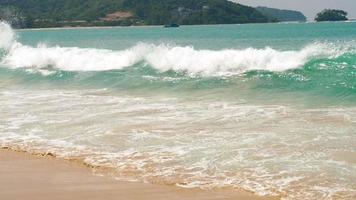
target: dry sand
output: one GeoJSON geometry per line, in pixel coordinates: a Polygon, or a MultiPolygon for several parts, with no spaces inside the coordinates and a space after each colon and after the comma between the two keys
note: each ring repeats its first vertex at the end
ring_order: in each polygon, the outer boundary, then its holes
{"type": "Polygon", "coordinates": [[[217,200],[224,199],[245,200],[274,199],[276,198],[260,197],[256,196],[247,192],[239,191],[223,190],[205,191],[197,189],[185,189],[172,186],[165,186],[148,184],[117,181],[110,177],[106,177],[94,175],[90,169],[77,163],[49,157],[40,157],[21,152],[16,152],[8,150],[0,150],[0,200],[55,200],[59,199],[72,200],[78,200],[82,199],[89,200],[109,200],[113,199],[118,200],[176,200],[194,200],[198,199],[217,200]]]}

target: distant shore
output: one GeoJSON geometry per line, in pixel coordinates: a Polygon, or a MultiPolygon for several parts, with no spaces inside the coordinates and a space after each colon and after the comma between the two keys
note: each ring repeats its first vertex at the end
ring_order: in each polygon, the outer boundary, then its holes
{"type": "Polygon", "coordinates": [[[156,185],[132,182],[126,182],[118,181],[110,177],[97,176],[93,174],[89,168],[82,166],[77,163],[58,159],[51,157],[41,157],[22,152],[17,152],[5,149],[0,149],[0,189],[1,197],[8,200],[22,199],[33,200],[64,199],[68,200],[87,199],[103,199],[107,200],[120,198],[127,200],[131,199],[140,200],[154,199],[155,200],[164,200],[168,199],[173,200],[180,200],[184,199],[189,200],[198,199],[217,200],[221,199],[228,200],[271,200],[277,198],[265,197],[260,197],[245,191],[220,190],[206,191],[198,189],[185,189],[172,186],[156,185]]]}
{"type": "MultiPolygon", "coordinates": [[[[160,27],[164,28],[164,25],[135,25],[131,26],[76,26],[70,27],[72,26],[54,27],[33,28],[16,28],[14,29],[18,31],[37,30],[66,30],[87,29],[102,29],[123,28],[144,28],[155,27],[159,28],[160,27]]],[[[274,24],[291,24],[320,23],[320,24],[325,23],[345,23],[356,22],[356,19],[349,19],[351,20],[343,21],[331,21],[321,22],[311,21],[301,22],[295,21],[285,22],[265,23],[255,23],[235,24],[209,24],[189,25],[181,25],[182,27],[187,26],[211,26],[228,25],[232,25],[230,26],[237,25],[246,25],[259,24],[263,25],[274,24]]]]}

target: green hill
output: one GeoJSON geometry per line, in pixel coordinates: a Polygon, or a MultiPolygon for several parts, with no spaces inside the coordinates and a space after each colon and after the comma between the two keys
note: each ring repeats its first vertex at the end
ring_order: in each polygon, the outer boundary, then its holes
{"type": "Polygon", "coordinates": [[[328,9],[326,9],[319,13],[318,13],[316,17],[315,16],[315,21],[319,22],[324,21],[345,21],[349,19],[347,17],[348,13],[342,10],[328,9]]]}
{"type": "Polygon", "coordinates": [[[272,17],[266,16],[252,7],[242,5],[225,0],[129,0],[0,0],[0,19],[9,20],[14,26],[21,27],[44,27],[67,26],[94,26],[117,25],[161,25],[170,23],[189,24],[223,24],[246,23],[263,23],[275,21],[272,17]]]}
{"type": "Polygon", "coordinates": [[[283,21],[287,22],[288,21],[296,21],[305,22],[307,19],[303,13],[298,11],[288,10],[284,10],[272,8],[264,7],[257,7],[256,9],[265,15],[283,22],[283,21]]]}

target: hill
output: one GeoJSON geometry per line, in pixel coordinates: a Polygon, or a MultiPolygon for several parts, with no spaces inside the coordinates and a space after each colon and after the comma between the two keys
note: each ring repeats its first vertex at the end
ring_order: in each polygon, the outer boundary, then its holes
{"type": "Polygon", "coordinates": [[[307,19],[305,15],[301,12],[292,10],[284,10],[272,8],[264,7],[257,7],[256,9],[262,13],[263,14],[270,17],[275,18],[280,21],[284,22],[291,21],[296,21],[305,22],[307,19]]]}
{"type": "Polygon", "coordinates": [[[315,21],[319,22],[324,21],[345,21],[349,19],[347,17],[348,13],[342,10],[326,9],[319,13],[318,13],[316,17],[315,16],[315,21]]]}
{"type": "Polygon", "coordinates": [[[161,25],[170,23],[189,24],[223,24],[246,23],[263,23],[275,21],[270,17],[266,16],[252,7],[242,5],[225,0],[129,0],[0,0],[0,18],[8,20],[17,27],[24,27],[28,28],[35,27],[77,26],[92,26],[121,25],[161,25]]]}

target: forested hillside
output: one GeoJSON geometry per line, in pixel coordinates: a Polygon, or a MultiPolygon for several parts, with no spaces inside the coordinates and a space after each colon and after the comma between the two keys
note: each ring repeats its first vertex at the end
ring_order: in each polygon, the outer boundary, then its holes
{"type": "Polygon", "coordinates": [[[344,21],[348,20],[347,15],[349,14],[345,11],[341,10],[330,9],[326,9],[317,14],[316,18],[315,16],[315,21],[319,22],[326,21],[344,21]]]}
{"type": "Polygon", "coordinates": [[[0,18],[11,22],[14,26],[27,28],[36,27],[75,26],[85,26],[126,25],[159,25],[171,23],[188,24],[221,24],[244,23],[262,23],[276,21],[273,17],[269,17],[251,7],[238,4],[225,0],[128,0],[0,0],[0,18]]]}
{"type": "Polygon", "coordinates": [[[290,10],[284,10],[272,8],[262,7],[255,8],[263,14],[272,18],[275,18],[280,21],[298,21],[302,22],[306,21],[306,17],[305,16],[302,12],[298,11],[290,10]]]}

